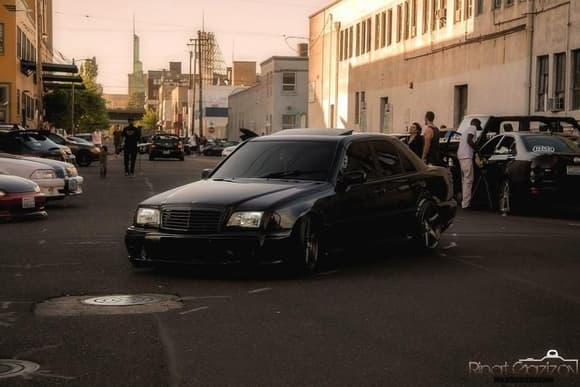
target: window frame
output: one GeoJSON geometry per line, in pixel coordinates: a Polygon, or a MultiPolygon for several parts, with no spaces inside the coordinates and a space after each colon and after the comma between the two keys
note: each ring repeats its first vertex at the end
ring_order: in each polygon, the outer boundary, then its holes
{"type": "Polygon", "coordinates": [[[0,23],[0,55],[4,55],[5,53],[5,23],[1,22],[0,23]]]}
{"type": "Polygon", "coordinates": [[[546,112],[546,103],[545,99],[548,97],[549,77],[549,55],[541,55],[536,57],[536,101],[535,112],[546,112]]]}
{"type": "Polygon", "coordinates": [[[297,73],[294,71],[283,71],[282,74],[282,93],[296,93],[297,91],[297,73]],[[293,78],[293,82],[292,83],[288,82],[287,81],[286,77],[291,74],[293,78]]]}

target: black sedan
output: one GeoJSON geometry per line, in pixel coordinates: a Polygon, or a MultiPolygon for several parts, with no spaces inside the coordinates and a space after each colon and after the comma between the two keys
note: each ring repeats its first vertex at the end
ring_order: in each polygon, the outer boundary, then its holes
{"type": "Polygon", "coordinates": [[[228,147],[237,145],[240,143],[237,141],[219,140],[215,140],[215,142],[208,144],[202,151],[203,156],[221,156],[224,149],[228,147]]]}
{"type": "Polygon", "coordinates": [[[100,149],[92,143],[81,141],[76,141],[70,138],[66,138],[56,133],[47,131],[40,131],[39,133],[57,144],[67,146],[71,149],[72,153],[75,155],[77,164],[82,167],[90,166],[91,163],[99,160],[100,149]]]}
{"type": "MultiPolygon", "coordinates": [[[[549,202],[567,203],[576,204],[580,193],[580,149],[571,140],[559,135],[524,132],[511,132],[496,136],[487,142],[480,150],[480,154],[483,161],[482,169],[484,181],[489,187],[490,195],[497,193],[496,203],[501,212],[506,213],[516,210],[525,208],[536,199],[550,199],[549,202]]],[[[485,190],[480,189],[479,194],[483,194],[485,190]]],[[[478,185],[484,188],[485,184],[478,185]]]]}
{"type": "Polygon", "coordinates": [[[149,160],[153,160],[157,158],[176,158],[184,162],[184,158],[185,154],[184,151],[183,144],[180,137],[176,135],[170,134],[158,134],[152,137],[151,142],[149,153],[149,160]]]}
{"type": "Polygon", "coordinates": [[[138,205],[132,226],[128,228],[125,239],[130,261],[135,265],[170,262],[175,263],[287,263],[304,271],[314,271],[322,255],[332,249],[374,242],[395,237],[409,238],[423,248],[432,249],[437,246],[441,233],[451,225],[457,209],[447,169],[427,166],[398,140],[385,135],[358,134],[352,136],[351,131],[327,129],[295,129],[282,131],[274,135],[254,138],[244,143],[212,171],[205,171],[203,180],[173,189],[150,198],[138,205]]]}

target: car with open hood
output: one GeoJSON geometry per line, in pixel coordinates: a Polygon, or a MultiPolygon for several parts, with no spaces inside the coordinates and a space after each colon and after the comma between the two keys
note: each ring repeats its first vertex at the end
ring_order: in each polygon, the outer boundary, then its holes
{"type": "Polygon", "coordinates": [[[332,248],[342,248],[350,245],[396,238],[412,239],[413,243],[426,249],[437,247],[441,233],[452,224],[456,209],[450,175],[446,169],[426,165],[397,139],[381,134],[352,134],[351,130],[331,129],[294,129],[248,140],[213,170],[204,171],[203,179],[156,195],[139,204],[125,238],[130,262],[136,265],[160,263],[285,263],[304,271],[314,270],[322,256],[332,248]]]}

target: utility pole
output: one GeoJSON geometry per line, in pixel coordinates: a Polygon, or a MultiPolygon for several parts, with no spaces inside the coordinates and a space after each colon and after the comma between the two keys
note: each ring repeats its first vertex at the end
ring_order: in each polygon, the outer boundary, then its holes
{"type": "MultiPolygon", "coordinates": [[[[199,67],[199,93],[198,97],[199,103],[199,136],[202,137],[203,135],[203,115],[204,117],[203,108],[203,51],[202,49],[205,43],[208,39],[203,36],[203,31],[198,31],[198,38],[190,38],[190,42],[197,48],[195,50],[197,59],[197,63],[199,67]]],[[[194,104],[195,109],[195,98],[196,86],[194,80],[193,84],[194,104]]],[[[195,77],[195,60],[194,63],[194,70],[193,72],[195,77]]]]}
{"type": "Polygon", "coordinates": [[[36,36],[37,34],[36,43],[36,71],[37,93],[37,125],[40,130],[42,128],[44,111],[43,104],[43,88],[42,65],[42,54],[43,32],[43,15],[42,2],[38,0],[36,2],[36,36]]]}
{"type": "Polygon", "coordinates": [[[193,128],[194,118],[193,118],[195,107],[195,94],[193,88],[194,82],[192,72],[193,48],[192,49],[193,43],[186,44],[189,48],[189,76],[188,99],[188,136],[193,135],[194,131],[193,128]]]}

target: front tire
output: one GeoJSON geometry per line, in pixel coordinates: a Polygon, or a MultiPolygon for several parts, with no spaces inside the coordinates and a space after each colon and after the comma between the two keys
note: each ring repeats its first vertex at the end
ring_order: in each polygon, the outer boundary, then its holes
{"type": "Polygon", "coordinates": [[[295,255],[293,264],[299,273],[308,274],[315,272],[319,264],[322,253],[320,234],[320,230],[311,217],[308,217],[303,220],[300,223],[297,230],[297,250],[295,255]]]}
{"type": "Polygon", "coordinates": [[[509,179],[503,179],[499,186],[498,195],[498,209],[504,216],[513,212],[512,201],[513,196],[512,193],[512,188],[509,179]]]}

